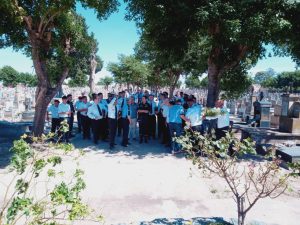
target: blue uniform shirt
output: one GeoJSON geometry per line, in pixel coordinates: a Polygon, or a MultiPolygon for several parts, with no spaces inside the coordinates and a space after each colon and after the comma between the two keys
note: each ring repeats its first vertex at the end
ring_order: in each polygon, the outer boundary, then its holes
{"type": "Polygon", "coordinates": [[[181,115],[184,115],[184,108],[180,105],[174,105],[169,108],[169,123],[182,123],[181,115]]]}
{"type": "Polygon", "coordinates": [[[122,109],[121,107],[121,112],[122,118],[127,118],[129,115],[129,109],[128,105],[126,101],[126,99],[124,99],[125,102],[124,103],[122,109]]]}
{"type": "Polygon", "coordinates": [[[51,112],[51,118],[59,118],[58,109],[59,108],[54,105],[52,105],[48,107],[48,112],[51,112]]]}
{"type": "Polygon", "coordinates": [[[202,123],[202,109],[201,105],[195,104],[193,106],[187,109],[186,116],[190,121],[192,127],[195,126],[201,125],[202,123]]]}
{"type": "Polygon", "coordinates": [[[149,115],[155,115],[155,113],[156,103],[153,101],[155,100],[151,101],[148,102],[150,106],[151,110],[149,113],[149,115]]]}
{"type": "Polygon", "coordinates": [[[132,104],[128,107],[130,107],[130,118],[132,119],[136,119],[137,117],[138,105],[139,104],[136,103],[132,104]]]}

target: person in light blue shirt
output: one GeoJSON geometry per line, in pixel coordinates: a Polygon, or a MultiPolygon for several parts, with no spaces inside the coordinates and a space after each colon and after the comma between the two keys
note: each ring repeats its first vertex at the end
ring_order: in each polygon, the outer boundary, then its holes
{"type": "Polygon", "coordinates": [[[104,99],[103,97],[103,93],[98,93],[100,108],[103,109],[103,108],[105,109],[103,120],[103,125],[104,129],[103,134],[103,141],[106,141],[108,138],[109,131],[108,124],[108,105],[109,101],[108,99],[104,99]]]}
{"type": "Polygon", "coordinates": [[[81,133],[82,127],[82,125],[81,114],[78,110],[79,107],[82,102],[82,96],[79,96],[78,99],[75,104],[75,109],[77,112],[77,121],[78,129],[78,133],[81,133]]]}
{"type": "Polygon", "coordinates": [[[91,104],[87,101],[87,96],[83,96],[82,95],[80,105],[79,103],[76,110],[79,112],[80,116],[83,134],[83,139],[90,139],[90,127],[91,125],[89,117],[87,115],[88,109],[91,104]]]}
{"type": "Polygon", "coordinates": [[[127,104],[126,103],[125,95],[125,91],[121,91],[120,93],[119,91],[118,106],[118,110],[119,108],[118,115],[119,119],[118,117],[117,130],[118,137],[119,136],[121,136],[122,130],[122,126],[121,113],[123,105],[127,104]]]}
{"type": "Polygon", "coordinates": [[[172,105],[169,109],[169,128],[172,139],[172,153],[176,152],[180,150],[180,147],[173,138],[178,137],[182,135],[182,120],[184,117],[184,109],[182,105],[181,106],[181,101],[182,100],[178,99],[175,101],[175,105],[172,105]]]}
{"type": "Polygon", "coordinates": [[[123,133],[122,137],[122,141],[121,145],[124,147],[128,147],[129,142],[128,141],[129,128],[130,118],[130,109],[128,105],[129,104],[129,100],[124,98],[125,102],[122,107],[121,109],[121,113],[122,129],[123,133]]]}
{"type": "Polygon", "coordinates": [[[187,101],[189,108],[188,108],[186,113],[184,119],[194,132],[195,131],[200,132],[202,135],[204,131],[202,124],[202,106],[196,103],[194,98],[191,97],[187,99],[187,101]]]}
{"type": "Polygon", "coordinates": [[[60,125],[60,121],[58,112],[59,100],[54,100],[54,104],[48,107],[47,114],[47,121],[49,121],[49,111],[51,114],[51,133],[55,133],[59,126],[60,125]]]}
{"type": "Polygon", "coordinates": [[[131,139],[136,140],[137,132],[137,117],[138,105],[135,101],[135,97],[133,96],[131,96],[129,100],[130,116],[129,133],[129,139],[131,139]]]}
{"type": "Polygon", "coordinates": [[[228,109],[225,107],[224,106],[224,101],[222,100],[217,100],[215,104],[217,109],[218,107],[221,111],[221,115],[218,116],[217,123],[216,134],[216,138],[219,139],[226,136],[226,132],[228,132],[230,124],[230,121],[228,109]]]}

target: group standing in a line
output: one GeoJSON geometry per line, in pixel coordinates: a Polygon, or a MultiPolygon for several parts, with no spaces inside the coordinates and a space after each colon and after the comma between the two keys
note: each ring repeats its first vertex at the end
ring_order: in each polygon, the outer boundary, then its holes
{"type": "MultiPolygon", "coordinates": [[[[181,92],[177,93],[174,98],[169,98],[168,93],[164,92],[159,94],[156,100],[154,95],[146,91],[144,93],[140,91],[130,95],[123,90],[116,95],[112,93],[108,93],[108,98],[104,99],[102,93],[92,94],[90,102],[85,95],[80,96],[73,106],[72,95],[63,96],[61,104],[57,99],[48,109],[47,117],[48,121],[50,111],[52,120],[51,132],[57,132],[61,122],[65,120],[69,126],[69,131],[63,135],[63,140],[67,142],[73,137],[72,132],[75,112],[77,116],[78,126],[78,132],[82,134],[83,139],[92,139],[95,144],[98,144],[99,140],[109,143],[110,150],[116,145],[115,139],[117,135],[122,137],[121,145],[124,147],[130,146],[130,141],[135,141],[139,138],[139,143],[147,143],[152,139],[161,139],[161,143],[177,152],[180,148],[173,140],[174,137],[178,137],[183,134],[185,126],[194,131],[200,132],[202,135],[207,129],[205,123],[206,119],[202,114],[202,106],[193,95],[188,95],[181,92]]],[[[229,115],[222,100],[218,100],[215,106],[222,109],[224,113],[217,118],[216,125],[216,134],[218,138],[224,136],[225,132],[229,127],[229,115]]]]}

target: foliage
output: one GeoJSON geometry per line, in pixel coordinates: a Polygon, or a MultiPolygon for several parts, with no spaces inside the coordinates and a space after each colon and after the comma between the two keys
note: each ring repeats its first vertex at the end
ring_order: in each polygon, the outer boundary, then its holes
{"type": "Polygon", "coordinates": [[[249,1],[245,0],[237,1],[213,0],[213,1],[198,0],[189,1],[169,0],[157,2],[158,1],[136,0],[126,0],[128,3],[128,13],[127,18],[135,20],[141,31],[143,39],[154,46],[157,50],[168,58],[168,56],[173,57],[171,62],[176,65],[186,65],[183,71],[188,72],[194,69],[202,68],[205,64],[209,79],[208,92],[208,104],[212,107],[220,92],[220,82],[223,75],[237,66],[246,62],[248,65],[254,65],[260,57],[265,56],[265,43],[273,43],[277,44],[274,39],[275,34],[283,39],[288,36],[293,35],[290,31],[292,26],[299,27],[299,16],[295,11],[294,16],[288,19],[288,12],[292,6],[296,5],[299,13],[299,3],[295,1],[284,0],[272,1],[249,1]],[[196,64],[192,62],[200,62],[196,64]]]}
{"type": "Polygon", "coordinates": [[[247,92],[252,84],[252,80],[250,76],[248,75],[245,67],[243,66],[239,66],[233,69],[230,69],[222,75],[222,76],[220,84],[221,94],[221,98],[226,99],[237,99],[247,92]]]}
{"type": "Polygon", "coordinates": [[[49,142],[55,134],[39,137],[31,137],[24,134],[20,140],[15,140],[11,150],[13,154],[9,168],[10,168],[9,174],[13,177],[11,181],[7,186],[4,198],[3,205],[0,210],[0,225],[21,223],[24,224],[36,225],[40,224],[51,225],[65,223],[78,220],[88,220],[99,221],[99,217],[94,219],[94,211],[89,208],[82,200],[81,193],[86,187],[83,177],[84,173],[78,166],[79,165],[77,161],[82,154],[82,151],[74,151],[74,147],[70,144],[63,144],[56,142],[49,142]],[[77,169],[67,176],[61,165],[65,157],[73,159],[77,164],[77,169]],[[35,190],[38,190],[37,194],[35,190]]]}
{"type": "Polygon", "coordinates": [[[108,76],[104,76],[106,77],[101,78],[98,83],[100,85],[104,86],[107,91],[110,84],[111,85],[114,81],[113,77],[108,76]]]}
{"type": "MultiPolygon", "coordinates": [[[[248,74],[247,75],[246,69],[241,66],[236,67],[236,68],[229,70],[222,75],[220,86],[221,94],[221,98],[226,99],[237,99],[247,92],[252,83],[252,80],[248,74]]],[[[189,75],[185,81],[188,88],[190,88],[207,89],[208,85],[208,78],[207,76],[201,79],[201,81],[196,75],[196,77],[193,75],[189,75]]]]}
{"type": "Polygon", "coordinates": [[[205,88],[207,87],[205,83],[206,82],[202,82],[203,80],[204,79],[200,80],[201,79],[197,76],[189,75],[185,80],[185,84],[187,88],[193,88],[198,89],[205,88]]]}
{"type": "Polygon", "coordinates": [[[254,82],[257,84],[262,84],[260,85],[265,86],[276,74],[274,70],[270,68],[266,71],[261,71],[256,73],[254,77],[254,82]]]}
{"type": "Polygon", "coordinates": [[[103,68],[104,63],[101,57],[97,55],[96,54],[96,59],[97,63],[96,72],[95,70],[96,73],[100,72],[103,68]]]}
{"type": "Polygon", "coordinates": [[[88,75],[81,70],[82,69],[77,69],[76,74],[73,76],[72,77],[68,82],[68,86],[71,87],[84,87],[88,85],[88,75]]]}
{"type": "Polygon", "coordinates": [[[10,86],[14,87],[18,84],[22,84],[26,85],[30,87],[33,87],[37,85],[37,80],[36,76],[28,73],[20,73],[10,66],[5,66],[0,69],[0,81],[2,81],[4,86],[10,86]]]}
{"type": "Polygon", "coordinates": [[[76,9],[79,3],[85,8],[94,9],[98,19],[106,19],[110,14],[116,10],[119,3],[117,0],[82,0],[46,1],[4,0],[0,3],[0,47],[12,47],[13,49],[22,51],[32,59],[38,81],[36,95],[36,107],[33,130],[34,134],[39,136],[43,133],[44,121],[44,116],[47,110],[47,106],[58,91],[66,78],[70,75],[70,71],[79,63],[78,59],[83,55],[88,55],[92,50],[92,46],[90,42],[92,35],[89,35],[85,21],[82,16],[76,14],[76,9]]]}
{"type": "Polygon", "coordinates": [[[216,117],[220,115],[223,115],[227,112],[222,109],[218,108],[204,108],[203,111],[203,116],[208,117],[216,117]]]}
{"type": "Polygon", "coordinates": [[[277,74],[274,76],[269,78],[262,82],[262,86],[281,91],[299,91],[300,89],[300,71],[297,70],[293,72],[284,72],[277,74]]]}
{"type": "Polygon", "coordinates": [[[253,142],[247,139],[242,141],[234,137],[232,133],[228,133],[217,141],[213,135],[202,136],[199,132],[193,132],[187,129],[185,135],[176,139],[186,152],[189,158],[204,174],[211,175],[217,175],[225,180],[232,193],[237,206],[238,216],[238,225],[244,225],[246,215],[257,202],[259,200],[266,197],[275,198],[284,193],[287,188],[290,177],[300,174],[300,164],[291,164],[290,171],[284,171],[279,167],[281,162],[280,158],[276,157],[274,148],[270,149],[265,158],[261,158],[262,162],[257,161],[258,158],[255,159],[255,146],[253,142]]]}
{"type": "Polygon", "coordinates": [[[147,65],[133,55],[129,56],[121,55],[119,57],[119,62],[117,63],[109,63],[107,67],[108,71],[109,71],[113,74],[115,82],[121,84],[133,85],[135,86],[142,87],[146,85],[147,76],[148,74],[148,70],[147,65]]]}

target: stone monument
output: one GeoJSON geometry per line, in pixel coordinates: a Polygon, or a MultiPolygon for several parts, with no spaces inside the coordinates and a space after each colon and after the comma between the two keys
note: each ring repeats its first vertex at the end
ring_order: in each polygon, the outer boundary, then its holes
{"type": "Polygon", "coordinates": [[[289,94],[283,94],[282,97],[282,107],[280,119],[279,124],[279,130],[283,132],[296,133],[300,133],[300,97],[295,95],[289,94]]]}

